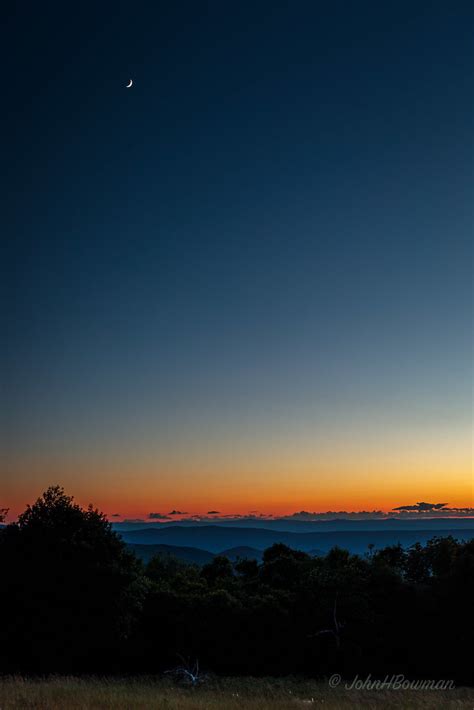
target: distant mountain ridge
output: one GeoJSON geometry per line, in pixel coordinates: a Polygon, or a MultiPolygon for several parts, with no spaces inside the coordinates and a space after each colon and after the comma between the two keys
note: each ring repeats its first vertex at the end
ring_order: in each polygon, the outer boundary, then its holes
{"type": "Polygon", "coordinates": [[[146,529],[157,529],[179,527],[204,527],[217,525],[221,527],[260,528],[290,532],[304,532],[357,530],[361,531],[384,530],[413,530],[474,529],[474,518],[428,518],[410,519],[393,517],[372,519],[350,519],[341,517],[328,520],[304,520],[281,518],[270,519],[250,518],[241,518],[206,520],[172,520],[164,522],[148,522],[144,521],[122,522],[112,522],[112,528],[118,532],[146,529]]]}
{"type": "Polygon", "coordinates": [[[337,546],[347,549],[353,553],[362,554],[367,551],[369,544],[379,548],[399,543],[406,548],[416,542],[424,544],[436,535],[444,537],[450,535],[461,540],[467,540],[474,537],[474,529],[410,530],[341,531],[317,532],[292,532],[259,528],[230,527],[215,525],[189,527],[176,525],[158,528],[154,527],[131,531],[124,531],[120,534],[125,542],[144,545],[159,544],[197,548],[214,553],[238,547],[254,548],[261,551],[278,542],[283,543],[293,548],[309,552],[315,549],[324,553],[337,546]]]}

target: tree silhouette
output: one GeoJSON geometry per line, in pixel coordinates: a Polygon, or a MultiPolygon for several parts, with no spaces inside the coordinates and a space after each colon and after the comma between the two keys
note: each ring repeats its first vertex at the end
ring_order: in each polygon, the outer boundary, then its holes
{"type": "MultiPolygon", "coordinates": [[[[451,678],[459,684],[472,682],[471,656],[466,651],[473,635],[472,599],[474,595],[474,541],[460,542],[450,537],[434,538],[424,546],[416,544],[407,550],[397,545],[374,551],[370,556],[358,556],[338,547],[316,558],[278,543],[264,551],[262,561],[240,560],[234,565],[224,556],[217,556],[201,569],[162,555],[151,560],[145,570],[114,532],[104,516],[91,506],[84,510],[58,486],[50,488],[13,523],[0,528],[0,632],[0,671],[5,672],[141,672],[154,673],[175,667],[177,653],[199,661],[206,669],[219,673],[263,675],[298,673],[322,676],[337,672],[353,678],[358,673],[375,677],[403,673],[406,677],[451,678]]],[[[196,678],[198,673],[186,664],[178,669],[178,677],[196,678]]]]}
{"type": "Polygon", "coordinates": [[[98,656],[109,656],[128,635],[146,590],[146,582],[139,563],[112,530],[104,515],[90,506],[85,511],[57,485],[47,489],[42,496],[19,517],[18,522],[7,526],[0,535],[0,552],[11,583],[1,591],[1,612],[3,616],[3,626],[10,641],[8,663],[14,665],[21,660],[22,666],[51,670],[67,670],[91,666],[98,656]]]}

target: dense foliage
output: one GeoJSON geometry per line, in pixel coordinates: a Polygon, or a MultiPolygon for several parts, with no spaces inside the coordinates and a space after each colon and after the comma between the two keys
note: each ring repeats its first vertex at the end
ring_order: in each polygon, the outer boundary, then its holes
{"type": "Polygon", "coordinates": [[[0,531],[0,558],[2,577],[0,596],[2,670],[38,672],[75,671],[155,672],[174,666],[179,656],[199,660],[202,668],[228,674],[278,674],[303,673],[318,677],[330,673],[379,675],[403,673],[407,676],[472,682],[469,648],[473,635],[472,600],[474,596],[474,541],[461,543],[451,538],[434,538],[424,547],[416,545],[408,550],[395,546],[369,552],[363,559],[337,547],[324,557],[313,557],[277,543],[265,551],[262,563],[242,559],[234,565],[224,556],[199,569],[170,558],[154,557],[145,568],[127,549],[98,510],[82,510],[59,488],[51,488],[13,524],[0,531]]]}
{"type": "Polygon", "coordinates": [[[18,522],[7,526],[0,533],[0,563],[3,577],[0,589],[1,642],[2,670],[14,670],[46,672],[57,670],[90,669],[114,662],[115,652],[138,620],[147,591],[147,581],[138,562],[114,533],[103,515],[91,507],[84,511],[58,487],[52,487],[20,516],[18,522]]]}

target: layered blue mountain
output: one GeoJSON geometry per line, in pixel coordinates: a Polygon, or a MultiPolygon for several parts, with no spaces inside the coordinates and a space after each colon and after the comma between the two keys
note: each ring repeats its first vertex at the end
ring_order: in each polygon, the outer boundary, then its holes
{"type": "Polygon", "coordinates": [[[334,518],[322,520],[307,520],[288,518],[278,518],[270,519],[251,517],[245,518],[231,518],[211,520],[194,520],[188,519],[163,522],[154,522],[136,521],[112,523],[112,527],[118,532],[147,529],[159,529],[171,527],[206,527],[210,525],[217,525],[221,527],[230,527],[266,529],[293,532],[299,532],[369,530],[432,530],[441,531],[447,528],[452,529],[469,529],[474,530],[474,518],[470,517],[419,518],[415,519],[399,518],[382,518],[362,519],[334,518]]]}
{"type": "Polygon", "coordinates": [[[398,544],[407,547],[417,542],[424,544],[435,536],[452,536],[460,540],[467,540],[474,537],[474,520],[461,520],[436,521],[437,525],[433,525],[432,521],[406,521],[410,524],[405,527],[402,521],[394,521],[397,525],[392,524],[386,525],[387,521],[379,521],[377,526],[373,525],[374,521],[341,521],[340,525],[344,529],[334,530],[326,522],[303,523],[298,533],[292,530],[278,529],[275,524],[265,527],[229,526],[225,524],[199,525],[163,524],[159,526],[150,525],[134,530],[123,530],[116,524],[115,528],[126,543],[138,545],[164,545],[196,548],[216,554],[232,548],[251,548],[261,551],[275,543],[283,543],[295,549],[311,552],[315,550],[325,553],[335,546],[347,549],[353,553],[364,554],[371,545],[377,549],[390,545],[398,544]]]}

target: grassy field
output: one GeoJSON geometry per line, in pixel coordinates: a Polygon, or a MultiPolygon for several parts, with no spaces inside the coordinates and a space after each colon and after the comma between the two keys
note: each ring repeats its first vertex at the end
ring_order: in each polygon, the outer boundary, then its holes
{"type": "Polygon", "coordinates": [[[319,707],[334,709],[362,708],[366,709],[377,708],[406,710],[427,708],[474,708],[474,689],[462,688],[447,691],[427,690],[346,690],[343,684],[335,689],[328,688],[328,684],[308,680],[288,679],[222,678],[209,680],[205,685],[195,689],[178,688],[166,679],[158,678],[130,678],[126,679],[58,677],[41,680],[7,677],[0,679],[0,710],[8,710],[12,708],[31,708],[60,710],[98,708],[125,710],[153,709],[163,710],[265,710],[319,707]]]}

